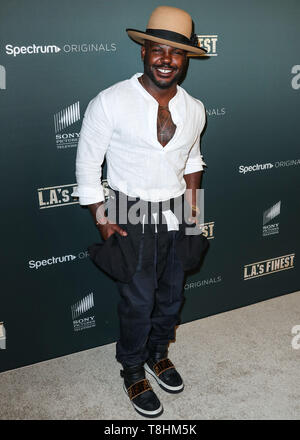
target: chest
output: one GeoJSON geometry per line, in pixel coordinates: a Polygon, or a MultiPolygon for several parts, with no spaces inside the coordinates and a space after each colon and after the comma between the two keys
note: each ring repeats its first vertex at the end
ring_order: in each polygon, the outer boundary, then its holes
{"type": "Polygon", "coordinates": [[[132,101],[128,106],[128,101],[118,100],[114,108],[114,128],[111,143],[116,150],[120,146],[120,153],[124,154],[124,150],[134,157],[138,154],[150,156],[152,151],[155,153],[166,149],[166,153],[171,153],[176,151],[184,154],[188,151],[195,141],[198,130],[197,120],[194,109],[189,109],[182,100],[178,103],[168,103],[168,107],[163,109],[156,103],[149,100],[145,101],[142,96],[132,101]]]}
{"type": "Polygon", "coordinates": [[[174,135],[176,130],[176,126],[173,121],[172,118],[171,114],[167,106],[166,107],[160,106],[159,105],[157,116],[157,138],[159,142],[163,147],[172,139],[174,135]]]}

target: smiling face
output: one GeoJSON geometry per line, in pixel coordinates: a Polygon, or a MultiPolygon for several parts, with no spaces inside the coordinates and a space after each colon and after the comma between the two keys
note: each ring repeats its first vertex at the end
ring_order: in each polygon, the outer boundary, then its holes
{"type": "Polygon", "coordinates": [[[144,72],[158,88],[165,89],[171,87],[174,83],[178,83],[185,69],[187,62],[187,52],[184,50],[159,43],[154,42],[150,40],[145,40],[145,44],[142,47],[141,53],[144,64],[144,72]]]}

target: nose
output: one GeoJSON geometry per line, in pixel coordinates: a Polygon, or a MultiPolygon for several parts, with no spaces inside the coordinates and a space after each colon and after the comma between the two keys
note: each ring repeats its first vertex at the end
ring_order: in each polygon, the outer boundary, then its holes
{"type": "Polygon", "coordinates": [[[172,60],[172,58],[171,53],[167,50],[165,50],[162,56],[162,62],[165,64],[171,64],[172,60]]]}

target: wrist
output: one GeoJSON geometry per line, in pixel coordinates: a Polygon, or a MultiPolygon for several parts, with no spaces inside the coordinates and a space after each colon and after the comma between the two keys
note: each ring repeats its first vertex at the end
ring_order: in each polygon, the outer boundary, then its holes
{"type": "Polygon", "coordinates": [[[101,217],[97,217],[95,225],[98,227],[99,226],[106,225],[104,224],[108,223],[108,218],[105,216],[101,217]]]}
{"type": "Polygon", "coordinates": [[[193,205],[192,203],[191,207],[192,211],[194,211],[199,214],[200,212],[200,210],[198,206],[197,205],[193,205]]]}

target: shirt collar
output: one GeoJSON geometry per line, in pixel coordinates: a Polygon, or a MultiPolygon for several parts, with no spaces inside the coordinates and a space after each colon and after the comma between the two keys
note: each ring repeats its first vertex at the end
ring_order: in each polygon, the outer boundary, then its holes
{"type": "MultiPolygon", "coordinates": [[[[147,98],[153,101],[158,105],[158,103],[156,99],[148,92],[145,89],[139,81],[138,78],[144,74],[139,72],[137,73],[135,73],[130,79],[135,88],[147,98]]],[[[181,94],[181,88],[178,84],[177,87],[177,92],[174,96],[169,102],[170,104],[177,100],[181,94]]]]}

